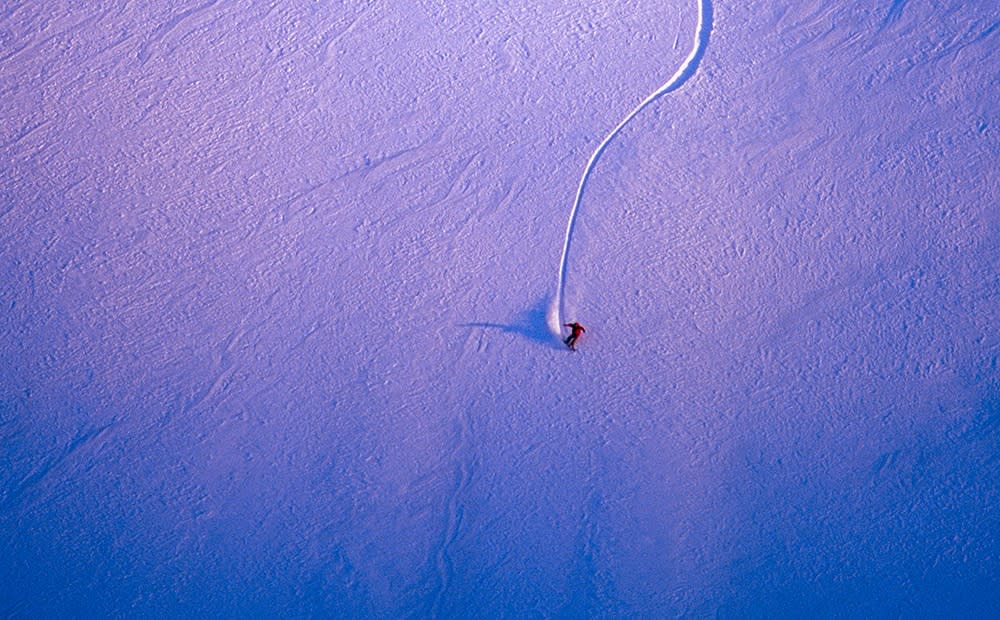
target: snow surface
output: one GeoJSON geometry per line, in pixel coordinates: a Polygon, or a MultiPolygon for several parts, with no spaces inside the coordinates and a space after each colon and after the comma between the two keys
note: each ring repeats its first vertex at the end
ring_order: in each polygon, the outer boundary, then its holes
{"type": "Polygon", "coordinates": [[[684,84],[647,105],[608,143],[586,183],[567,260],[564,309],[589,330],[573,355],[546,328],[570,208],[588,158],[626,115],[674,74],[690,53],[699,10],[696,0],[400,2],[165,0],[160,2],[11,0],[0,7],[0,455],[0,614],[17,617],[612,617],[995,616],[1000,614],[1000,174],[1000,10],[994,2],[714,0],[707,49],[684,84]]]}

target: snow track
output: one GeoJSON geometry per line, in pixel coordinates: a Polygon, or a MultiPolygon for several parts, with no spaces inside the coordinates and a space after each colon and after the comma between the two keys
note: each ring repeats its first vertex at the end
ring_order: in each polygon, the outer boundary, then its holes
{"type": "Polygon", "coordinates": [[[600,157],[610,143],[632,119],[656,99],[681,87],[695,72],[708,44],[712,22],[712,8],[710,0],[698,0],[698,19],[691,51],[673,75],[665,84],[648,96],[640,103],[605,137],[592,154],[584,169],[568,220],[560,264],[556,292],[547,316],[547,321],[552,334],[561,338],[561,327],[566,319],[566,314],[563,301],[568,264],[568,257],[575,224],[585,188],[590,175],[600,157]]]}
{"type": "Polygon", "coordinates": [[[148,62],[155,52],[158,44],[162,41],[173,31],[188,19],[209,9],[216,5],[219,0],[209,0],[208,2],[183,11],[165,22],[155,29],[149,37],[146,42],[142,44],[137,56],[140,64],[144,66],[148,62]]]}
{"type": "Polygon", "coordinates": [[[0,473],[0,617],[116,617],[567,618],[807,615],[830,608],[852,616],[996,616],[1000,605],[1000,459],[1000,322],[996,88],[1000,2],[712,2],[712,19],[699,18],[699,0],[660,2],[266,2],[191,0],[74,3],[13,0],[0,9],[0,277],[0,436],[5,464],[0,473]],[[571,360],[547,326],[576,318],[594,335],[571,360]],[[578,221],[563,249],[558,292],[551,278],[558,234],[567,232],[568,204],[578,221]],[[574,115],[582,91],[601,109],[574,115]]]}

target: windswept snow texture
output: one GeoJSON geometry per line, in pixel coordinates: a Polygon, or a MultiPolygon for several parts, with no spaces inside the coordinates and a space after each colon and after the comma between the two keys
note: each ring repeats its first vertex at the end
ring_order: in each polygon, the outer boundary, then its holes
{"type": "Polygon", "coordinates": [[[392,2],[202,0],[54,2],[12,0],[0,9],[0,543],[0,615],[18,617],[816,617],[996,617],[1000,612],[1000,198],[1000,10],[994,2],[714,0],[711,44],[682,87],[648,105],[606,148],[590,176],[567,267],[565,305],[589,329],[575,355],[551,339],[545,317],[570,206],[584,166],[607,132],[683,63],[696,28],[696,0],[392,2]]]}

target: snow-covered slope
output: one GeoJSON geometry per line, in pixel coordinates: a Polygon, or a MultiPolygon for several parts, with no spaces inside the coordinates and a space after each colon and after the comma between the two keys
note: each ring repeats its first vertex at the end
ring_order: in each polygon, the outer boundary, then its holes
{"type": "Polygon", "coordinates": [[[546,329],[568,219],[585,164],[608,133],[682,65],[695,38],[698,2],[251,2],[242,0],[64,3],[10,2],[0,12],[0,422],[0,612],[15,616],[353,617],[990,616],[1000,611],[1000,466],[998,130],[1000,10],[985,2],[713,2],[708,47],[682,86],[645,106],[606,147],[586,182],[566,263],[564,316],[589,328],[577,354],[569,353],[546,329]]]}

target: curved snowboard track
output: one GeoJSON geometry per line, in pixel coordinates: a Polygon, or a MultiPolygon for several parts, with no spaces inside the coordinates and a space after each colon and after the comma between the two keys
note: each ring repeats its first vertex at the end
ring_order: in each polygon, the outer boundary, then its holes
{"type": "Polygon", "coordinates": [[[651,103],[660,97],[680,88],[696,71],[699,63],[707,47],[712,27],[712,9],[711,0],[698,0],[698,19],[692,48],[689,54],[673,75],[665,84],[648,96],[640,103],[605,137],[592,154],[583,172],[569,217],[561,257],[556,291],[547,315],[547,321],[550,331],[557,337],[561,337],[562,332],[561,327],[566,319],[563,301],[568,264],[568,255],[579,208],[586,185],[596,163],[609,144],[629,122],[651,103]]]}

